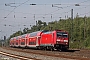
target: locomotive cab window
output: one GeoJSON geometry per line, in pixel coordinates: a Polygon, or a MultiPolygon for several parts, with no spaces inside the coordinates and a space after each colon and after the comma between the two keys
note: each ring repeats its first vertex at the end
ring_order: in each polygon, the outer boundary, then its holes
{"type": "Polygon", "coordinates": [[[68,37],[68,34],[65,32],[57,32],[57,37],[68,37]]]}

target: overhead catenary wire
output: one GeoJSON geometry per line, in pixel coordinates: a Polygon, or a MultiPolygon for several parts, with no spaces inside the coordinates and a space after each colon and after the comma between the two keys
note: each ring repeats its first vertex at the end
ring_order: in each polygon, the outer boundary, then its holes
{"type": "Polygon", "coordinates": [[[17,6],[6,15],[6,17],[10,15],[16,8],[24,4],[30,0],[28,0],[26,1],[25,2],[20,4],[20,5],[17,6]]]}
{"type": "MultiPolygon", "coordinates": [[[[61,9],[58,9],[54,11],[47,14],[35,14],[36,15],[49,15],[53,14],[51,15],[56,14],[63,14],[67,12],[67,13],[71,11],[70,10],[68,11],[63,12],[59,13],[54,13],[56,12],[60,10],[61,9]]],[[[33,13],[29,13],[21,12],[14,12],[17,13],[27,14],[31,14],[34,15],[33,13]]],[[[82,8],[74,9],[77,10],[84,9],[84,7],[80,7],[82,8]]],[[[10,10],[0,9],[1,10],[9,11],[10,13],[10,10]]],[[[90,6],[90,5],[87,5],[89,6],[85,6],[88,7],[90,6]]]]}
{"type": "MultiPolygon", "coordinates": [[[[61,10],[62,9],[57,9],[57,10],[44,14],[37,14],[33,13],[35,14],[31,13],[19,12],[15,12],[16,13],[29,14],[35,15],[33,14],[38,15],[43,15],[41,17],[37,17],[37,18],[41,18],[47,15],[49,15],[53,14],[51,15],[56,14],[60,14],[55,12],[57,12],[61,10]]],[[[15,9],[23,4],[24,4],[29,1],[29,0],[26,1],[26,2],[22,3],[16,7],[11,11],[9,12],[11,13],[7,13],[9,14],[5,17],[9,16],[13,11],[14,13],[14,11],[15,9]]],[[[78,3],[81,4],[82,4],[89,1],[90,0],[85,0],[85,1],[78,3]]],[[[70,5],[69,3],[70,6],[63,7],[62,11],[64,8],[67,8],[71,6],[72,6],[72,4],[70,5]]],[[[38,5],[51,5],[49,4],[35,4],[38,5]]],[[[67,11],[65,12],[61,12],[62,14],[67,13],[69,12],[67,11]]],[[[61,4],[62,5],[69,5],[67,4],[61,4]]],[[[60,5],[60,4],[56,4],[56,5],[60,5]]],[[[70,13],[70,10],[69,11],[70,13]]],[[[35,18],[36,18],[36,17],[35,16],[35,18]]]]}
{"type": "MultiPolygon", "coordinates": [[[[6,18],[18,7],[28,2],[30,0],[28,0],[22,3],[17,6],[15,6],[15,8],[8,13],[2,21],[6,18]]],[[[14,2],[15,2],[15,1],[14,0],[14,2]]],[[[0,22],[1,22],[1,21],[0,20],[0,22]]]]}
{"type": "MultiPolygon", "coordinates": [[[[42,15],[44,16],[55,13],[56,12],[60,10],[60,9],[53,11],[49,13],[42,15]]],[[[84,1],[77,4],[80,4],[90,1],[90,0],[86,0],[84,1]]],[[[72,4],[68,6],[61,8],[63,9],[73,6],[72,4]]],[[[42,17],[39,17],[35,19],[41,18],[42,17]]],[[[59,4],[57,5],[61,5],[63,4],[59,4]]],[[[67,13],[65,12],[61,14],[67,13]]],[[[71,10],[67,11],[70,12],[70,11],[71,10]]],[[[74,3],[74,5],[75,5],[75,4],[74,3]]]]}
{"type": "Polygon", "coordinates": [[[80,15],[78,16],[83,15],[85,16],[85,15],[90,13],[90,11],[82,14],[78,14],[80,15]]]}
{"type": "MultiPolygon", "coordinates": [[[[13,9],[13,10],[20,6],[21,5],[26,3],[28,1],[30,0],[27,0],[27,1],[23,3],[22,3],[13,9]]],[[[84,1],[79,3],[79,4],[84,3],[90,1],[90,0],[86,0],[84,1]]],[[[35,4],[38,5],[51,5],[49,4],[35,4]]],[[[57,5],[62,5],[64,4],[54,4],[57,5]]],[[[50,12],[50,15],[51,13],[56,12],[54,11],[52,12],[50,12]]],[[[17,12],[18,13],[24,13],[22,12],[17,12]]],[[[70,7],[68,5],[67,7],[65,8],[70,7]]],[[[66,4],[63,5],[67,5],[68,4],[66,4]]],[[[45,15],[48,15],[49,14],[48,12],[48,14],[45,15]]],[[[60,9],[56,10],[57,11],[60,9]]],[[[10,13],[7,15],[8,16],[10,13]]],[[[70,6],[72,6],[71,4],[70,6]]],[[[64,8],[66,7],[64,7],[62,7],[64,8]]],[[[13,12],[12,10],[11,12],[13,12]]],[[[26,14],[28,14],[27,12],[26,14]]],[[[16,3],[15,2],[15,4],[16,4],[16,3]]],[[[35,13],[35,15],[36,15],[36,14],[35,13]]],[[[16,12],[15,12],[15,13],[16,13],[16,12]]]]}

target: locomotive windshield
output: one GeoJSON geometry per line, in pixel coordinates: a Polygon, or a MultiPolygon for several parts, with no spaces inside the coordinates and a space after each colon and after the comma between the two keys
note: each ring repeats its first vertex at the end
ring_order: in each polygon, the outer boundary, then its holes
{"type": "Polygon", "coordinates": [[[57,32],[57,37],[68,37],[68,34],[65,32],[57,32]]]}

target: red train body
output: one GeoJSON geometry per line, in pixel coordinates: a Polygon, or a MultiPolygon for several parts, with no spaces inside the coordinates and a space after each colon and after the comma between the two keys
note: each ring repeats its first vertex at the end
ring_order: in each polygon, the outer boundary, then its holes
{"type": "Polygon", "coordinates": [[[26,34],[16,37],[10,39],[10,46],[13,47],[29,47],[32,48],[30,47],[41,49],[54,49],[63,50],[67,50],[69,47],[69,37],[67,32],[62,30],[55,30],[53,31],[39,31],[31,33],[26,34]]]}

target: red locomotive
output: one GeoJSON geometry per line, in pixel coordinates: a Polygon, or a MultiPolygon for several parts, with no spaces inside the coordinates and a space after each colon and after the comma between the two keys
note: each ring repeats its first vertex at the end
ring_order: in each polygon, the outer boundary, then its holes
{"type": "Polygon", "coordinates": [[[31,47],[29,48],[33,47],[31,48],[45,49],[49,49],[53,50],[51,49],[63,50],[67,50],[69,47],[69,37],[68,32],[61,30],[55,30],[53,31],[39,31],[30,33],[15,37],[10,39],[10,46],[13,47],[31,47]]]}

